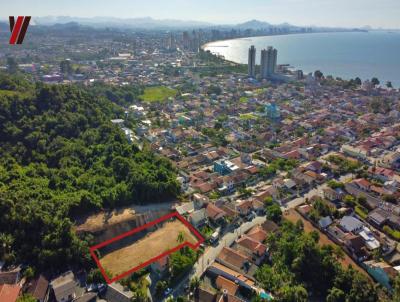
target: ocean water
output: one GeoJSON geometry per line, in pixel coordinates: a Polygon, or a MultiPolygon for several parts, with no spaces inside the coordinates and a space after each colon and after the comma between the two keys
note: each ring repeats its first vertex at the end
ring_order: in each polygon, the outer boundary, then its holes
{"type": "Polygon", "coordinates": [[[390,80],[395,87],[400,87],[400,32],[385,32],[380,32],[325,33],[299,34],[245,38],[213,42],[206,45],[205,49],[217,54],[223,55],[225,59],[239,63],[247,63],[248,49],[252,44],[257,48],[256,63],[260,64],[260,50],[273,45],[278,51],[278,64],[289,64],[297,69],[301,69],[306,73],[321,70],[324,74],[347,79],[359,77],[363,80],[377,77],[383,85],[390,80]]]}

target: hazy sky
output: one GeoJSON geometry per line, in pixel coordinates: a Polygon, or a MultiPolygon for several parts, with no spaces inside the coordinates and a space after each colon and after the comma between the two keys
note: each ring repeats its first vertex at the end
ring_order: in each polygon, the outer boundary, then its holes
{"type": "Polygon", "coordinates": [[[81,17],[110,16],[124,18],[148,16],[159,19],[173,19],[205,21],[224,24],[241,22],[253,19],[265,21],[275,24],[287,22],[297,25],[313,25],[359,27],[366,25],[370,25],[374,27],[400,28],[400,0],[13,0],[7,1],[1,0],[0,18],[4,18],[10,15],[53,16],[77,16],[81,17]]]}

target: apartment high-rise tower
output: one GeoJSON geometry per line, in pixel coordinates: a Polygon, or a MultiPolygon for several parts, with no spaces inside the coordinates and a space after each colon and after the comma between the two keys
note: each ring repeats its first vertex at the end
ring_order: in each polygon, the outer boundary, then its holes
{"type": "Polygon", "coordinates": [[[270,77],[275,73],[277,61],[277,50],[272,47],[268,47],[267,49],[263,49],[261,52],[261,78],[265,79],[270,77]]]}
{"type": "Polygon", "coordinates": [[[248,73],[249,77],[255,78],[256,74],[256,64],[255,66],[256,58],[256,50],[253,44],[249,49],[248,54],[248,73]]]}

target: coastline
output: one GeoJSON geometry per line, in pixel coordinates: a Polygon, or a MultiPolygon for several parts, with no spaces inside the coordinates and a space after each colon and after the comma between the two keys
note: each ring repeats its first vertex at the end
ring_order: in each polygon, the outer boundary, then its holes
{"type": "MultiPolygon", "coordinates": [[[[371,37],[361,38],[357,36],[350,53],[346,49],[346,55],[342,55],[337,58],[332,55],[327,59],[336,58],[334,65],[324,64],[326,58],[315,57],[311,57],[303,52],[300,61],[298,54],[294,55],[290,45],[281,46],[286,48],[285,54],[279,62],[279,64],[288,64],[294,69],[301,69],[305,75],[316,70],[321,70],[326,76],[329,75],[347,80],[353,79],[357,77],[361,78],[363,81],[375,77],[379,79],[381,88],[385,88],[386,82],[391,82],[395,89],[400,88],[400,78],[393,67],[388,66],[387,60],[383,59],[378,59],[373,62],[378,68],[373,69],[365,67],[371,65],[369,58],[374,57],[373,53],[369,54],[363,50],[361,55],[353,50],[366,45],[376,45],[382,40],[377,34],[390,34],[386,31],[334,31],[330,32],[312,32],[312,34],[320,34],[323,41],[335,39],[337,37],[330,37],[327,34],[342,34],[354,34],[369,33],[371,37]],[[343,62],[346,62],[347,66],[342,68],[343,62]],[[364,41],[372,41],[367,43],[364,41]]],[[[243,65],[247,64],[242,54],[240,58],[231,54],[236,51],[232,48],[231,41],[236,41],[238,45],[245,44],[247,45],[260,43],[258,39],[249,42],[249,38],[272,39],[276,37],[278,42],[280,37],[292,35],[294,40],[300,43],[303,39],[307,40],[314,39],[306,33],[293,33],[289,34],[256,36],[234,38],[232,39],[224,39],[208,42],[202,45],[201,49],[205,51],[209,51],[213,54],[219,56],[227,62],[243,65]],[[224,56],[229,55],[229,60],[224,56]],[[302,35],[302,37],[293,37],[302,35]]],[[[398,35],[395,39],[390,39],[391,43],[399,43],[398,35]]],[[[346,41],[354,39],[351,36],[343,39],[346,41]]],[[[393,57],[393,51],[388,53],[393,57]]],[[[394,49],[392,46],[387,49],[394,49]]],[[[306,48],[302,47],[303,51],[306,48]]],[[[327,53],[330,53],[329,48],[327,53]]],[[[372,49],[367,47],[366,49],[372,49]]]]}
{"type": "Polygon", "coordinates": [[[282,34],[269,35],[251,36],[246,36],[234,38],[221,39],[207,42],[200,47],[203,51],[205,47],[209,47],[209,44],[227,41],[245,39],[256,38],[281,36],[294,35],[299,35],[318,34],[341,33],[359,33],[364,32],[368,33],[370,31],[359,31],[355,30],[353,31],[337,31],[317,32],[311,32],[307,33],[299,32],[290,33],[282,34]]]}

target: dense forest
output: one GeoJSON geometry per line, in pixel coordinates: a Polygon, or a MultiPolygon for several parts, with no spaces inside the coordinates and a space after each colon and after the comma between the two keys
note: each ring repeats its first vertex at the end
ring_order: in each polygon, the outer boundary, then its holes
{"type": "MultiPolygon", "coordinates": [[[[162,202],[179,194],[179,187],[174,169],[169,161],[145,150],[141,152],[135,145],[129,144],[124,132],[110,122],[111,118],[123,117],[124,111],[117,103],[111,102],[104,87],[90,88],[79,87],[75,85],[45,85],[41,83],[34,84],[15,76],[0,75],[0,246],[0,256],[10,263],[17,262],[24,262],[40,268],[55,268],[85,261],[83,254],[87,249],[87,243],[77,237],[72,230],[73,220],[77,215],[105,208],[112,208],[134,203],[162,202]]],[[[116,97],[120,94],[113,87],[109,93],[116,97]]],[[[125,104],[131,97],[120,102],[125,104]]],[[[124,90],[121,95],[127,94],[124,90]]]]}

